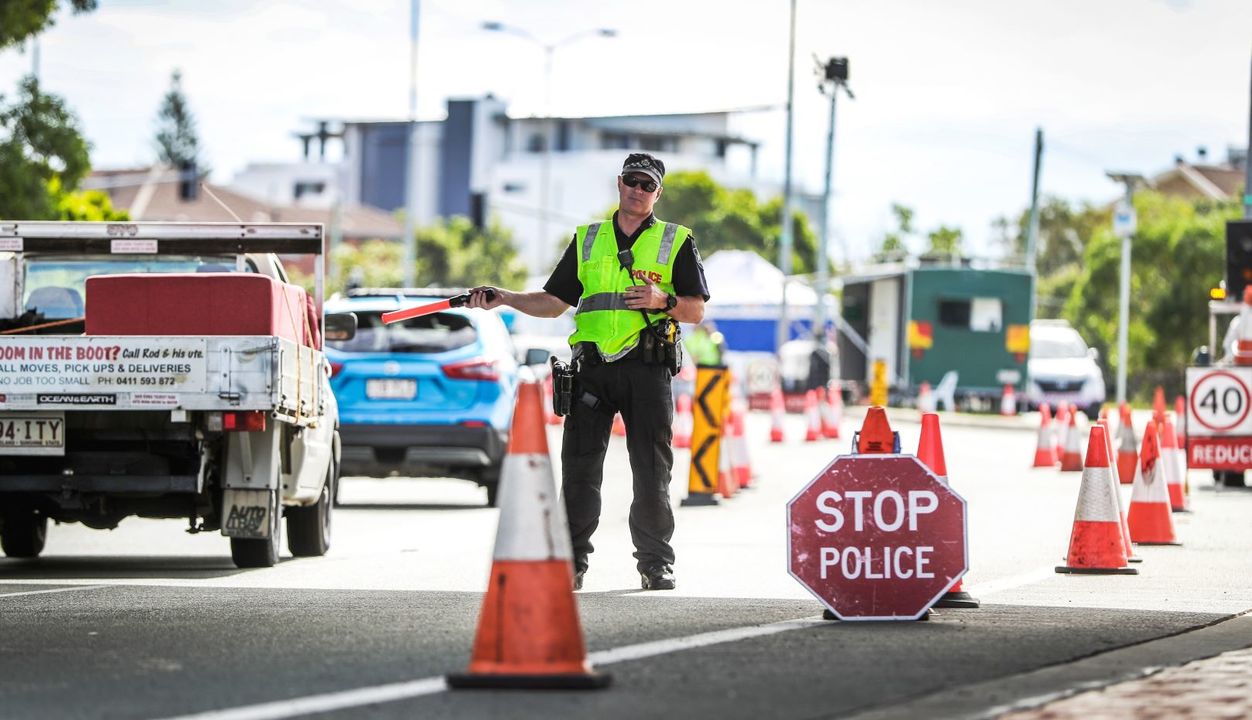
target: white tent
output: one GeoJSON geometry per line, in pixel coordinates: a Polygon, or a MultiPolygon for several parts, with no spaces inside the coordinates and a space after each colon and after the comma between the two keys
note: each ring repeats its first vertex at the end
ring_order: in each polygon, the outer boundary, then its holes
{"type": "MultiPolygon", "coordinates": [[[[706,258],[703,264],[711,298],[708,304],[709,314],[724,315],[723,311],[737,315],[751,315],[757,313],[768,313],[767,317],[775,317],[782,298],[783,275],[780,270],[755,252],[740,250],[721,250],[706,258]]],[[[816,302],[816,291],[802,282],[792,281],[787,286],[787,305],[804,309],[800,314],[807,317],[816,302]]]]}

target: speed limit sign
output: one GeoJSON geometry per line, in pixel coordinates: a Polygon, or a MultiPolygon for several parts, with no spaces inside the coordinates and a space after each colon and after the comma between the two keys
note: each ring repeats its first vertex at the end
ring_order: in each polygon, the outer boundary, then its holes
{"type": "Polygon", "coordinates": [[[1201,436],[1228,435],[1252,435],[1252,368],[1234,367],[1221,369],[1199,368],[1187,368],[1187,387],[1188,435],[1201,436]]]}

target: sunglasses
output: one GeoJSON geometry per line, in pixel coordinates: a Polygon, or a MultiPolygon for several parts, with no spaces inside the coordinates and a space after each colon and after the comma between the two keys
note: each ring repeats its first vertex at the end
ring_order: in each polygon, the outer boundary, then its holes
{"type": "Polygon", "coordinates": [[[650,193],[656,191],[659,186],[658,183],[650,179],[646,179],[636,175],[626,174],[621,176],[622,182],[628,187],[632,188],[641,187],[646,192],[650,193]]]}

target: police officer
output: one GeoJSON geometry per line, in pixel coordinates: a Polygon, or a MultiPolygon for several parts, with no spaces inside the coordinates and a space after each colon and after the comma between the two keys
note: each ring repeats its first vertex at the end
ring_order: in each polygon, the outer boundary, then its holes
{"type": "Polygon", "coordinates": [[[474,288],[468,306],[484,309],[505,304],[531,316],[556,317],[575,306],[575,332],[570,336],[576,376],[576,395],[565,423],[562,450],[562,488],[574,553],[575,589],[581,588],[600,515],[603,467],[614,415],[620,411],[625,425],[634,496],[629,515],[629,525],[643,590],[674,589],[672,536],[675,522],[668,494],[673,461],[671,375],[677,372],[677,322],[700,323],[709,295],[701,261],[689,228],[656,219],[652,208],[663,192],[664,163],[646,152],[628,155],[616,182],[620,206],[611,219],[580,226],[542,291],[520,293],[489,287],[474,288]],[[496,291],[488,301],[487,289],[496,291]]]}

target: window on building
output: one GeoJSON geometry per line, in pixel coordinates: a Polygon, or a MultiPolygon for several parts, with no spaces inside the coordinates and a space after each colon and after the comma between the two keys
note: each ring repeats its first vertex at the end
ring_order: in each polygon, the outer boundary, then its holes
{"type": "Polygon", "coordinates": [[[297,181],[294,186],[293,191],[294,199],[298,200],[302,197],[308,195],[318,196],[324,193],[326,184],[322,181],[297,181]]]}
{"type": "Polygon", "coordinates": [[[527,143],[527,151],[533,153],[540,153],[544,151],[545,145],[545,137],[540,133],[534,133],[529,136],[527,143]]]}
{"type": "Polygon", "coordinates": [[[715,153],[716,157],[724,159],[727,154],[728,144],[726,140],[718,139],[715,144],[715,153]]]}
{"type": "Polygon", "coordinates": [[[642,136],[640,142],[642,149],[651,152],[675,152],[677,149],[677,138],[670,136],[642,136]]]}
{"type": "Polygon", "coordinates": [[[976,332],[998,332],[1003,327],[1002,302],[1000,298],[974,298],[970,299],[945,299],[939,301],[938,316],[939,324],[944,327],[966,329],[976,332]]]}
{"type": "Polygon", "coordinates": [[[570,150],[571,130],[571,124],[569,120],[560,120],[557,125],[557,135],[555,147],[556,151],[563,152],[570,150]]]}
{"type": "Polygon", "coordinates": [[[612,132],[604,132],[601,138],[601,149],[628,149],[631,147],[630,142],[630,136],[624,133],[612,132]]]}

